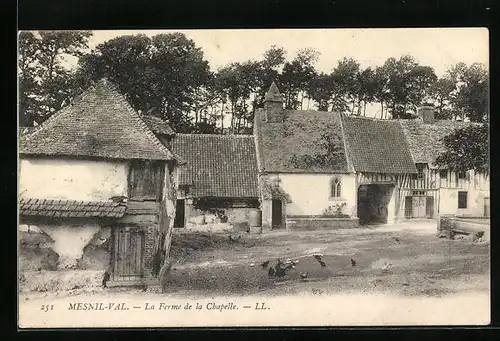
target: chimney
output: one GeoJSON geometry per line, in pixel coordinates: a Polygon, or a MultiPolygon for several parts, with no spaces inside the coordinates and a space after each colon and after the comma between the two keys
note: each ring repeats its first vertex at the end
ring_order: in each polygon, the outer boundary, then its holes
{"type": "Polygon", "coordinates": [[[264,109],[265,121],[271,123],[282,123],[283,121],[284,115],[282,98],[277,86],[274,81],[273,81],[269,89],[264,98],[264,109]]]}
{"type": "Polygon", "coordinates": [[[418,117],[425,123],[433,123],[435,120],[434,114],[435,114],[434,108],[432,105],[426,104],[418,108],[417,113],[418,113],[418,117]]]}

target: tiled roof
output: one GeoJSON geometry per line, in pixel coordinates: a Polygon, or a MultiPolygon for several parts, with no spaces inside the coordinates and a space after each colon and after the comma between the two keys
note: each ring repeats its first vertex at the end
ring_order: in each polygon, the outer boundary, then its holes
{"type": "Polygon", "coordinates": [[[177,134],[172,143],[173,151],[186,161],[186,165],[179,167],[179,185],[191,185],[189,193],[195,197],[258,198],[258,174],[254,140],[253,136],[233,135],[182,134],[177,134]]]}
{"type": "Polygon", "coordinates": [[[456,130],[475,124],[475,123],[448,120],[437,120],[432,123],[425,123],[421,120],[417,119],[411,120],[402,120],[404,119],[398,121],[402,127],[414,161],[416,163],[427,163],[432,166],[438,155],[442,153],[445,149],[444,142],[442,141],[443,137],[452,133],[456,130]]]}
{"type": "Polygon", "coordinates": [[[71,218],[80,217],[113,217],[118,218],[123,216],[127,207],[123,204],[111,201],[101,202],[103,201],[86,201],[64,200],[32,199],[34,198],[27,199],[23,198],[20,201],[20,215],[26,216],[63,217],[71,218]]]}
{"type": "Polygon", "coordinates": [[[265,96],[265,101],[282,101],[281,93],[280,93],[278,88],[275,82],[273,81],[270,87],[266,93],[265,96]]]}
{"type": "Polygon", "coordinates": [[[343,126],[350,159],[354,166],[354,169],[358,172],[389,173],[416,173],[417,171],[405,139],[405,135],[398,121],[380,120],[348,116],[343,116],[343,126]]]}
{"type": "Polygon", "coordinates": [[[306,110],[302,111],[284,110],[284,123],[276,123],[264,122],[262,110],[256,115],[255,126],[259,147],[259,156],[260,170],[266,172],[311,172],[315,173],[328,172],[349,172],[343,139],[339,113],[306,110]],[[315,162],[321,159],[327,162],[315,162]]]}
{"type": "Polygon", "coordinates": [[[163,135],[173,135],[177,134],[175,132],[166,121],[158,117],[150,115],[141,115],[141,117],[150,129],[152,131],[156,134],[163,135]]]}
{"type": "Polygon", "coordinates": [[[53,156],[70,156],[129,159],[173,160],[174,156],[158,139],[146,124],[118,91],[116,86],[108,80],[104,79],[78,97],[70,104],[62,109],[44,122],[33,131],[20,137],[19,148],[19,154],[29,154],[53,156]]]}

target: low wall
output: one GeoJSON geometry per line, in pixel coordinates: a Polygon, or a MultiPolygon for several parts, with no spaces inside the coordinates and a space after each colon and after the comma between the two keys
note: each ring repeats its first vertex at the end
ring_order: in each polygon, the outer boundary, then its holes
{"type": "Polygon", "coordinates": [[[287,230],[315,230],[336,229],[355,228],[359,227],[359,219],[355,218],[335,218],[313,217],[288,217],[286,220],[286,224],[287,230]]]}
{"type": "Polygon", "coordinates": [[[461,234],[482,235],[481,239],[488,242],[490,241],[490,220],[488,217],[468,216],[458,216],[444,215],[439,218],[438,221],[437,231],[439,236],[446,236],[451,239],[456,234],[461,234]]]}

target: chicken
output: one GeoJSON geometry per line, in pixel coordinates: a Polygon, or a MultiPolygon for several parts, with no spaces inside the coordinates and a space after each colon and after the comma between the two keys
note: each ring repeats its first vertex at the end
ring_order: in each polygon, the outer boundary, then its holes
{"type": "Polygon", "coordinates": [[[352,267],[355,267],[356,265],[356,261],[355,260],[351,258],[350,260],[351,262],[352,267]]]}
{"type": "Polygon", "coordinates": [[[276,277],[279,277],[277,278],[282,279],[286,274],[286,269],[281,267],[278,267],[275,273],[276,277]]]}
{"type": "Polygon", "coordinates": [[[275,271],[273,267],[270,267],[268,271],[268,276],[270,277],[274,277],[275,275],[275,271]]]}
{"type": "Polygon", "coordinates": [[[268,267],[270,261],[268,260],[265,261],[261,263],[261,267],[264,269],[268,267]]]}
{"type": "Polygon", "coordinates": [[[241,239],[241,235],[237,236],[239,237],[234,237],[230,235],[229,238],[230,241],[233,242],[237,241],[241,239]]]}
{"type": "Polygon", "coordinates": [[[107,281],[109,281],[110,277],[110,275],[108,271],[105,271],[103,276],[102,285],[105,289],[107,286],[107,281]]]}

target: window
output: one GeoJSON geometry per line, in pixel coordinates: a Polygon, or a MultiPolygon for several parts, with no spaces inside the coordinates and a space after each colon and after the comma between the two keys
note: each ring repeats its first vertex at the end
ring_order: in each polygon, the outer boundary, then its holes
{"type": "Polygon", "coordinates": [[[155,161],[149,161],[135,160],[130,163],[129,182],[129,198],[133,199],[152,200],[159,200],[161,197],[164,172],[164,167],[163,163],[155,161]]]}
{"type": "Polygon", "coordinates": [[[466,179],[466,172],[464,171],[459,171],[458,174],[458,178],[461,179],[466,179]]]}
{"type": "Polygon", "coordinates": [[[412,194],[414,196],[425,196],[425,191],[413,191],[412,194]]]}
{"type": "Polygon", "coordinates": [[[331,188],[330,197],[334,198],[338,198],[341,197],[341,183],[339,179],[336,178],[331,181],[331,188]]]}
{"type": "Polygon", "coordinates": [[[446,169],[441,169],[439,172],[440,178],[443,179],[447,179],[448,174],[448,170],[446,169]]]}
{"type": "Polygon", "coordinates": [[[467,192],[465,191],[462,191],[458,192],[458,208],[461,209],[466,209],[467,207],[467,192]]]}
{"type": "Polygon", "coordinates": [[[418,163],[416,164],[417,172],[419,173],[412,175],[413,180],[423,180],[424,178],[424,171],[426,164],[424,163],[418,163]]]}

